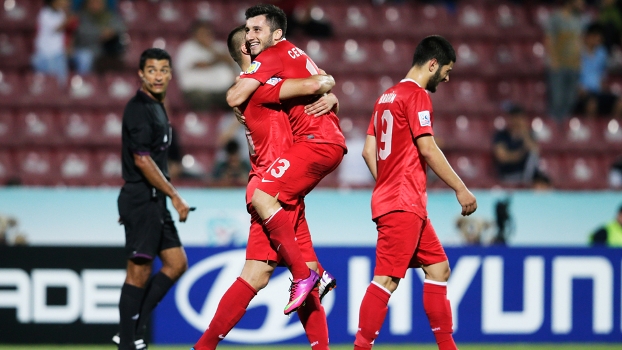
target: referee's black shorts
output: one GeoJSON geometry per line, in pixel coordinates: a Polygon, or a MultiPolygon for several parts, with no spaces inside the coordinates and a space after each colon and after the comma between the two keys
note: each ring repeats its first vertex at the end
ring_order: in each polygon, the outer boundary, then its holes
{"type": "Polygon", "coordinates": [[[170,248],[182,246],[172,217],[166,206],[166,195],[143,182],[137,183],[125,183],[120,192],[118,199],[118,209],[121,221],[125,229],[126,242],[125,246],[129,259],[141,258],[152,260],[157,256],[160,251],[170,248]]]}

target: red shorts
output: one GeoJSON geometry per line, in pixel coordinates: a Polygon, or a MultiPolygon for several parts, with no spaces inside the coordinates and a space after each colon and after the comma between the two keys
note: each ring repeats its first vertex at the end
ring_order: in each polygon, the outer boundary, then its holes
{"type": "Polygon", "coordinates": [[[430,265],[448,260],[445,252],[435,232],[429,219],[423,219],[414,213],[402,211],[394,211],[379,217],[375,220],[377,225],[378,237],[376,252],[376,263],[374,275],[379,276],[388,276],[400,278],[404,278],[407,269],[430,265]]]}
{"type": "MultiPolygon", "coordinates": [[[[282,258],[271,245],[268,236],[268,232],[264,230],[261,219],[250,203],[250,199],[254,191],[255,187],[261,180],[257,177],[252,177],[247,187],[247,208],[251,216],[251,223],[248,241],[246,251],[246,260],[273,261],[280,262],[282,258]]],[[[294,226],[297,242],[305,261],[317,261],[317,257],[314,250],[309,229],[306,221],[305,212],[305,205],[302,198],[296,205],[284,205],[282,210],[287,212],[294,226]]]]}
{"type": "Polygon", "coordinates": [[[342,161],[344,154],[344,149],[337,144],[302,142],[294,144],[278,158],[274,162],[263,175],[263,177],[257,187],[259,189],[274,197],[278,196],[278,200],[282,203],[293,205],[297,202],[299,197],[303,197],[307,194],[327,175],[336,169],[342,161]]]}

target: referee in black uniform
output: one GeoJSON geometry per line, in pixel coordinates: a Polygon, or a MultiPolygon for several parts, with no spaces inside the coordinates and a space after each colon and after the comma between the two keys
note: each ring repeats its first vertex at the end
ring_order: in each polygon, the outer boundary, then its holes
{"type": "Polygon", "coordinates": [[[122,172],[125,183],[118,198],[119,221],[125,226],[126,248],[128,254],[127,273],[119,304],[120,318],[120,332],[112,340],[119,344],[119,350],[146,349],[145,331],[151,312],[172,286],[187,269],[187,259],[171,215],[167,208],[166,197],[170,197],[181,223],[186,221],[190,208],[169,181],[167,162],[167,154],[171,141],[171,127],[162,102],[172,75],[171,56],[165,51],[154,47],[144,51],[140,58],[138,74],[142,82],[141,87],[125,107],[122,130],[122,172]],[[163,266],[159,272],[152,276],[152,264],[156,255],[160,257],[163,266]]]}

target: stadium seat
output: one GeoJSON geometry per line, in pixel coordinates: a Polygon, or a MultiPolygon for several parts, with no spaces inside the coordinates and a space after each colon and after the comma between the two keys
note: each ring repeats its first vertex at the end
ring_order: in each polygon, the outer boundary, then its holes
{"type": "Polygon", "coordinates": [[[368,48],[369,52],[373,53],[372,58],[368,63],[367,67],[367,71],[382,74],[397,74],[403,77],[412,65],[412,60],[415,48],[412,42],[403,40],[383,39],[371,42],[370,41],[368,48]]]}
{"type": "Polygon", "coordinates": [[[336,4],[323,6],[324,13],[326,14],[328,21],[332,24],[336,37],[359,37],[372,28],[378,25],[376,22],[374,10],[370,4],[360,3],[352,3],[348,4],[336,4]]]}
{"type": "Polygon", "coordinates": [[[96,152],[94,159],[94,176],[100,185],[117,187],[122,185],[124,182],[122,178],[122,174],[121,151],[114,151],[100,150],[96,152]]]}
{"type": "MultiPolygon", "coordinates": [[[[485,77],[494,76],[499,73],[497,62],[493,59],[494,55],[493,47],[491,45],[477,41],[457,41],[452,44],[456,51],[457,64],[456,68],[449,76],[485,77]]],[[[412,51],[414,52],[414,47],[412,51]]]]}
{"type": "MultiPolygon", "coordinates": [[[[492,124],[488,119],[469,117],[465,115],[460,115],[454,119],[452,124],[448,124],[450,127],[447,137],[443,138],[443,143],[447,148],[452,149],[465,150],[490,151],[492,142],[492,124]]],[[[437,122],[435,119],[435,125],[437,122]]]]}
{"type": "Polygon", "coordinates": [[[82,76],[77,74],[70,77],[69,84],[69,104],[74,107],[76,106],[81,107],[105,107],[109,106],[109,102],[107,94],[103,93],[103,85],[99,76],[97,75],[86,75],[82,76]]]}
{"type": "Polygon", "coordinates": [[[4,185],[8,180],[15,176],[16,171],[12,156],[9,152],[5,150],[0,150],[0,185],[4,185]]]}
{"type": "Polygon", "coordinates": [[[30,52],[25,36],[15,33],[0,33],[0,69],[24,69],[30,67],[30,52]]]}
{"type": "Polygon", "coordinates": [[[607,171],[604,162],[598,156],[586,157],[579,157],[571,156],[565,161],[567,162],[566,166],[568,176],[566,180],[568,185],[571,189],[602,189],[607,188],[607,171]]]}
{"type": "Polygon", "coordinates": [[[14,71],[10,70],[0,71],[0,106],[9,107],[14,107],[19,106],[20,100],[24,92],[23,79],[19,74],[14,71]]]}
{"type": "Polygon", "coordinates": [[[122,110],[118,113],[114,112],[106,112],[96,115],[94,119],[94,123],[96,126],[96,134],[94,137],[97,143],[107,147],[118,147],[121,145],[122,131],[122,110]]]}
{"type": "Polygon", "coordinates": [[[63,110],[60,115],[60,120],[57,124],[61,129],[65,144],[74,146],[78,149],[88,146],[96,145],[98,140],[97,139],[98,129],[99,125],[96,124],[93,116],[89,111],[73,110],[63,110]]]}
{"type": "Polygon", "coordinates": [[[186,12],[187,9],[184,5],[186,1],[161,1],[150,4],[154,13],[154,17],[156,24],[157,32],[163,34],[172,35],[170,34],[187,35],[193,20],[191,20],[193,13],[186,12]]]}
{"type": "Polygon", "coordinates": [[[176,180],[175,183],[185,186],[197,186],[204,185],[211,178],[214,164],[214,151],[197,148],[187,147],[183,153],[182,160],[183,174],[185,175],[180,179],[176,180]]]}
{"type": "Polygon", "coordinates": [[[153,20],[155,17],[153,4],[145,1],[136,1],[124,0],[119,2],[119,12],[124,21],[130,35],[149,33],[151,33],[157,30],[157,21],[153,20]]]}
{"type": "Polygon", "coordinates": [[[121,111],[127,103],[136,93],[140,86],[140,81],[135,71],[126,74],[114,73],[109,73],[104,76],[103,87],[106,91],[109,103],[109,106],[117,110],[121,111]]]}
{"type": "Polygon", "coordinates": [[[47,111],[25,110],[18,113],[16,126],[20,132],[20,136],[24,144],[29,145],[39,145],[50,146],[60,144],[63,140],[61,135],[59,132],[57,124],[53,114],[47,111]]]}
{"type": "Polygon", "coordinates": [[[27,0],[17,0],[13,1],[3,1],[4,6],[0,6],[0,32],[10,32],[28,30],[35,28],[36,20],[39,9],[43,4],[42,2],[27,0]]]}
{"type": "Polygon", "coordinates": [[[0,110],[0,147],[7,147],[12,146],[19,145],[21,141],[19,132],[18,132],[14,115],[10,111],[6,110],[0,110]]]}
{"type": "Polygon", "coordinates": [[[49,150],[32,149],[21,149],[17,151],[15,159],[17,162],[18,175],[23,184],[29,186],[41,186],[58,185],[60,180],[59,176],[58,165],[53,158],[53,154],[49,150]]]}
{"type": "Polygon", "coordinates": [[[474,3],[459,3],[456,14],[457,18],[454,25],[456,29],[462,38],[468,38],[489,39],[498,37],[499,33],[495,24],[491,22],[485,7],[483,5],[474,3]]]}
{"type": "Polygon", "coordinates": [[[490,155],[485,153],[447,152],[446,155],[449,162],[452,167],[465,183],[468,187],[477,188],[489,188],[496,184],[490,161],[490,155]]]}
{"type": "Polygon", "coordinates": [[[596,137],[603,137],[608,149],[622,153],[622,126],[617,119],[611,118],[613,119],[607,119],[600,121],[600,126],[598,129],[596,137]]]}
{"type": "Polygon", "coordinates": [[[557,123],[549,118],[537,116],[531,120],[531,128],[535,138],[543,152],[554,151],[563,151],[565,147],[564,137],[557,123]]]}
{"type": "Polygon", "coordinates": [[[564,157],[558,153],[552,153],[541,153],[539,161],[539,169],[549,176],[551,180],[552,186],[557,189],[563,189],[568,187],[566,180],[567,178],[566,170],[564,162],[564,157]]]}
{"type": "Polygon", "coordinates": [[[220,116],[215,114],[188,112],[178,116],[171,117],[171,121],[183,150],[187,147],[193,147],[196,149],[207,149],[217,147],[218,137],[218,124],[220,116]]]}
{"type": "Polygon", "coordinates": [[[59,86],[56,78],[51,76],[40,73],[27,73],[25,79],[26,84],[25,87],[24,94],[20,100],[20,105],[31,107],[54,108],[65,107],[69,104],[69,100],[67,92],[67,88],[59,86]]]}
{"type": "Polygon", "coordinates": [[[348,78],[344,77],[345,78],[335,77],[336,84],[332,91],[333,91],[339,100],[340,110],[350,113],[366,113],[370,115],[373,109],[374,104],[380,94],[379,91],[380,89],[375,80],[367,78],[356,78],[352,77],[348,78]]]}
{"type": "Polygon", "coordinates": [[[421,38],[430,35],[436,34],[449,37],[457,33],[455,22],[456,18],[450,14],[446,6],[442,5],[433,5],[429,4],[421,5],[418,4],[414,6],[414,13],[413,18],[416,18],[416,22],[411,25],[411,30],[416,37],[421,38]]]}
{"type": "Polygon", "coordinates": [[[449,84],[439,84],[438,90],[449,88],[453,89],[453,97],[458,112],[475,113],[492,113],[495,109],[495,107],[489,98],[486,84],[480,80],[464,80],[460,81],[455,81],[449,84]]]}
{"type": "MultiPolygon", "coordinates": [[[[412,24],[418,22],[415,17],[414,8],[411,6],[397,4],[392,6],[392,4],[383,6],[373,12],[381,14],[376,19],[376,25],[371,26],[371,30],[380,38],[405,39],[410,38],[411,33],[414,28],[412,24]]],[[[414,51],[414,46],[411,51],[414,51]]]]}
{"type": "MultiPolygon", "coordinates": [[[[204,20],[210,22],[215,33],[224,42],[228,34],[233,28],[235,25],[244,24],[244,19],[240,20],[239,17],[235,17],[236,12],[231,8],[229,7],[227,2],[211,1],[201,0],[203,1],[188,1],[183,4],[186,6],[185,12],[190,18],[204,20]]],[[[189,33],[185,34],[189,36],[189,33]]]]}
{"type": "Polygon", "coordinates": [[[577,117],[573,117],[563,123],[563,131],[565,139],[566,149],[575,152],[587,153],[605,150],[606,145],[603,141],[602,135],[598,135],[598,122],[594,120],[582,120],[577,117]]]}
{"type": "Polygon", "coordinates": [[[91,154],[86,151],[78,151],[71,149],[73,150],[62,150],[57,153],[56,163],[59,167],[60,180],[64,185],[73,186],[97,185],[99,181],[96,177],[96,172],[95,172],[91,154]]]}
{"type": "Polygon", "coordinates": [[[521,39],[534,40],[539,38],[540,34],[540,30],[529,19],[524,6],[522,6],[505,2],[495,3],[488,9],[488,16],[492,17],[499,33],[500,40],[515,39],[521,39]]]}

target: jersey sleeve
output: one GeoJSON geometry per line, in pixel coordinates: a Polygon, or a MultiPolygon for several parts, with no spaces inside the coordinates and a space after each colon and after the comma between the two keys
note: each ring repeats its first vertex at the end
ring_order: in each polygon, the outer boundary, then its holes
{"type": "Polygon", "coordinates": [[[432,106],[430,96],[425,92],[413,94],[405,109],[406,114],[413,138],[416,138],[422,135],[427,134],[434,135],[432,128],[432,106]]]}
{"type": "Polygon", "coordinates": [[[129,143],[129,148],[133,153],[141,155],[150,154],[151,144],[152,128],[148,121],[148,117],[145,108],[137,104],[129,103],[124,112],[123,121],[128,131],[130,144],[129,143]]]}
{"type": "Polygon", "coordinates": [[[284,80],[277,78],[270,78],[266,83],[262,85],[257,89],[255,93],[255,97],[261,101],[261,104],[280,104],[279,94],[280,96],[280,90],[283,84],[284,80]]]}
{"type": "Polygon", "coordinates": [[[367,135],[371,136],[375,136],[375,117],[373,114],[371,118],[370,117],[370,122],[367,131],[367,135]]]}
{"type": "Polygon", "coordinates": [[[264,84],[273,77],[278,77],[283,71],[283,65],[276,51],[268,49],[260,54],[251,64],[247,70],[242,74],[241,78],[252,78],[259,81],[260,83],[264,84]]]}

